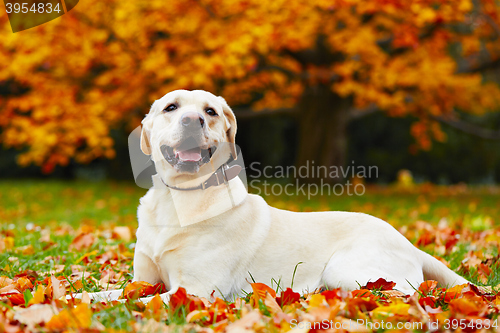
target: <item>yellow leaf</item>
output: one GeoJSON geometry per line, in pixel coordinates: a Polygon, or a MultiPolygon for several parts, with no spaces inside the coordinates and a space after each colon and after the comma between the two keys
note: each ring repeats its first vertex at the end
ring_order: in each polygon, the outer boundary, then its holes
{"type": "Polygon", "coordinates": [[[46,325],[47,330],[63,330],[69,328],[77,329],[80,328],[89,328],[91,324],[92,313],[89,307],[85,304],[78,304],[75,308],[69,309],[65,309],[58,314],[52,317],[46,325]]]}
{"type": "Polygon", "coordinates": [[[4,242],[5,249],[12,249],[14,246],[14,238],[9,236],[4,239],[3,240],[3,244],[4,242]]]}
{"type": "Polygon", "coordinates": [[[76,261],[75,263],[79,263],[80,262],[84,259],[91,256],[96,255],[98,252],[98,250],[94,250],[94,251],[89,252],[85,254],[76,261]]]}
{"type": "Polygon", "coordinates": [[[389,305],[378,307],[372,311],[372,315],[375,316],[382,316],[384,317],[394,315],[408,315],[408,311],[410,308],[410,304],[403,303],[402,301],[397,301],[389,305]]]}
{"type": "Polygon", "coordinates": [[[43,303],[43,302],[45,298],[44,291],[45,291],[43,286],[42,285],[38,285],[37,289],[34,294],[32,299],[28,302],[28,306],[34,304],[38,304],[43,303]]]}
{"type": "Polygon", "coordinates": [[[310,300],[309,302],[309,306],[312,307],[317,307],[326,302],[325,296],[320,294],[316,294],[312,295],[310,300]]]}
{"type": "Polygon", "coordinates": [[[186,317],[186,321],[190,323],[193,322],[203,319],[205,317],[209,317],[210,315],[209,311],[207,310],[193,310],[195,311],[191,311],[186,317]]]}

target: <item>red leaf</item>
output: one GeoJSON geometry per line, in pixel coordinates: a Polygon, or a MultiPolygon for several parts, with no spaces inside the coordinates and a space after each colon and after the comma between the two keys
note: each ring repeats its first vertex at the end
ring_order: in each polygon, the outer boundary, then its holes
{"type": "MultiPolygon", "coordinates": [[[[341,293],[344,292],[339,288],[336,289],[324,291],[320,294],[324,296],[325,296],[325,299],[328,303],[328,300],[332,300],[337,299],[342,300],[343,298],[341,293]]],[[[344,293],[346,293],[345,290],[344,293]]]]}
{"type": "Polygon", "coordinates": [[[361,289],[378,290],[391,290],[396,286],[396,282],[388,281],[380,277],[377,281],[373,282],[369,282],[361,289]]]}
{"type": "Polygon", "coordinates": [[[285,289],[287,290],[281,292],[281,297],[276,297],[276,300],[278,304],[282,307],[286,305],[296,303],[294,302],[299,302],[300,298],[300,294],[295,292],[290,288],[285,289]]]}
{"type": "Polygon", "coordinates": [[[183,305],[187,311],[187,313],[191,312],[195,310],[200,310],[205,308],[205,306],[201,299],[187,294],[184,288],[180,287],[170,298],[169,303],[169,308],[175,313],[183,305]]]}
{"type": "Polygon", "coordinates": [[[23,305],[25,304],[24,295],[19,293],[20,294],[14,294],[8,298],[14,306],[15,305],[23,305]]]}
{"type": "Polygon", "coordinates": [[[436,303],[437,299],[433,296],[428,296],[426,297],[422,297],[418,300],[420,305],[424,308],[426,307],[424,306],[428,306],[432,308],[437,308],[436,303]]]}

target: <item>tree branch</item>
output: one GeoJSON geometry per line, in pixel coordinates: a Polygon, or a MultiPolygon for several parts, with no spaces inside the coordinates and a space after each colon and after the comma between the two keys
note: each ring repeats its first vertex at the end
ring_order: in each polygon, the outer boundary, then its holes
{"type": "Polygon", "coordinates": [[[379,111],[379,108],[375,105],[373,104],[368,107],[363,109],[353,108],[348,111],[348,114],[349,120],[352,120],[361,118],[377,112],[379,111]]]}
{"type": "Polygon", "coordinates": [[[500,130],[493,130],[487,129],[471,123],[461,120],[456,117],[452,118],[440,116],[431,116],[431,118],[463,132],[485,139],[490,140],[500,140],[500,130]]]}
{"type": "Polygon", "coordinates": [[[203,4],[200,0],[195,0],[196,3],[206,11],[209,16],[213,19],[217,17],[211,7],[208,5],[203,4]]]}
{"type": "Polygon", "coordinates": [[[274,70],[282,73],[286,75],[289,79],[304,78],[304,77],[303,73],[296,73],[280,66],[274,65],[262,65],[257,68],[257,72],[259,72],[269,70],[274,70]]]}
{"type": "Polygon", "coordinates": [[[481,13],[480,15],[486,20],[489,25],[493,28],[496,33],[499,38],[500,36],[500,27],[497,23],[497,22],[493,20],[493,18],[489,15],[485,13],[481,13]]]}
{"type": "Polygon", "coordinates": [[[493,69],[499,67],[500,67],[500,58],[496,59],[492,59],[488,61],[486,61],[475,66],[471,65],[465,66],[459,66],[459,68],[456,73],[458,74],[471,73],[475,73],[484,71],[489,69],[493,69]]]}
{"type": "Polygon", "coordinates": [[[256,111],[250,108],[234,108],[234,112],[238,120],[239,119],[248,119],[262,117],[277,115],[293,115],[299,110],[296,108],[288,108],[268,109],[264,109],[256,111]]]}

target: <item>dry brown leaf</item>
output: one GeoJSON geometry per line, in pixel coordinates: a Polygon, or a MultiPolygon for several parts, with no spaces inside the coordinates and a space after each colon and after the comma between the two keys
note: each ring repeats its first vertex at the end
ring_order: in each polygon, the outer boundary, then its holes
{"type": "Polygon", "coordinates": [[[118,226],[114,228],[113,229],[113,238],[125,241],[126,242],[127,242],[131,241],[132,237],[132,233],[129,227],[123,226],[118,226]]]}
{"type": "Polygon", "coordinates": [[[226,328],[226,333],[242,333],[253,332],[253,326],[261,320],[262,314],[258,310],[254,309],[254,310],[245,315],[241,319],[230,324],[226,328]]]}
{"type": "Polygon", "coordinates": [[[27,325],[28,329],[32,330],[38,326],[47,322],[51,319],[53,315],[57,314],[58,312],[57,308],[52,305],[48,304],[36,304],[25,309],[19,310],[15,312],[14,319],[19,321],[21,323],[27,325]]]}
{"type": "Polygon", "coordinates": [[[90,248],[94,243],[96,240],[96,238],[93,233],[83,233],[74,238],[69,247],[69,251],[74,250],[81,251],[81,250],[90,248]]]}
{"type": "Polygon", "coordinates": [[[16,253],[21,253],[25,255],[31,255],[35,253],[35,252],[34,248],[32,244],[30,244],[25,246],[19,247],[18,246],[15,250],[16,253]]]}
{"type": "Polygon", "coordinates": [[[173,325],[172,326],[171,325],[172,329],[163,322],[159,322],[153,319],[149,319],[149,320],[134,324],[133,327],[137,332],[148,332],[163,333],[167,333],[171,331],[175,332],[178,331],[183,331],[178,329],[180,328],[173,325]]]}
{"type": "Polygon", "coordinates": [[[1,276],[0,279],[0,288],[2,288],[9,285],[13,283],[13,280],[9,278],[6,276],[1,276]]]}
{"type": "Polygon", "coordinates": [[[381,293],[387,297],[392,298],[392,297],[405,298],[407,294],[397,290],[388,290],[384,291],[380,291],[380,293],[381,293]]]}
{"type": "Polygon", "coordinates": [[[266,292],[266,296],[264,300],[264,303],[271,313],[275,313],[282,312],[282,310],[281,308],[276,301],[276,300],[271,294],[267,293],[266,292]]]}
{"type": "Polygon", "coordinates": [[[81,303],[88,304],[92,303],[91,302],[90,296],[89,296],[88,292],[84,291],[82,293],[81,303]]]}
{"type": "Polygon", "coordinates": [[[52,288],[52,295],[53,299],[58,299],[64,296],[65,296],[66,289],[64,285],[53,275],[52,275],[50,279],[52,288]]]}

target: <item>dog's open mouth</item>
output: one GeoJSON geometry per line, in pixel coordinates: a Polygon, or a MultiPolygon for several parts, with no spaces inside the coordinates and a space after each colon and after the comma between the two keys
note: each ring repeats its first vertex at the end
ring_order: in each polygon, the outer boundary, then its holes
{"type": "Polygon", "coordinates": [[[215,145],[209,146],[205,149],[197,144],[196,140],[189,138],[176,147],[172,147],[167,145],[162,145],[160,148],[164,158],[167,162],[173,166],[180,164],[187,164],[199,166],[209,162],[211,158],[215,152],[217,148],[215,145]]]}

